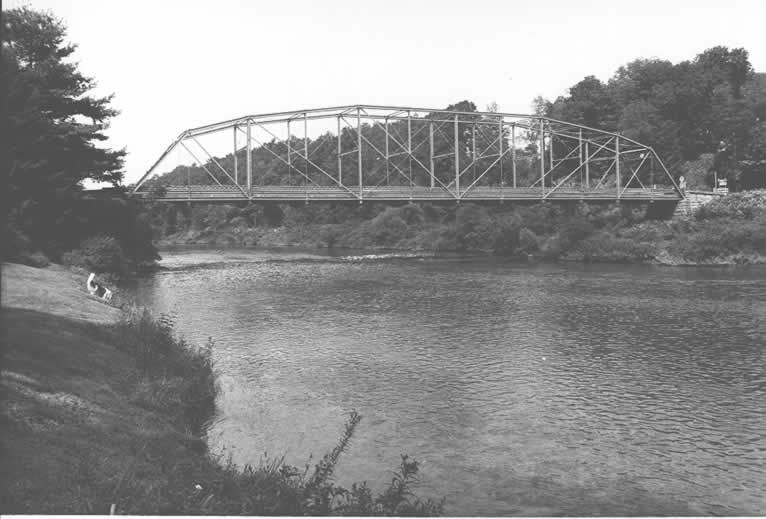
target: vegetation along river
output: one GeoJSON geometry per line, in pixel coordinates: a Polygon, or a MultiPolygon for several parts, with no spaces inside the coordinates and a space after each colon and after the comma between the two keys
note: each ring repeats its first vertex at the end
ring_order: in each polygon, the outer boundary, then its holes
{"type": "Polygon", "coordinates": [[[489,258],[433,258],[372,256],[322,256],[300,251],[166,251],[163,270],[140,280],[135,288],[137,301],[172,317],[187,340],[200,344],[213,337],[222,386],[218,415],[208,431],[212,448],[243,464],[284,456],[286,462],[303,468],[335,446],[348,412],[355,408],[364,418],[337,469],[340,485],[367,479],[373,487],[383,486],[405,452],[421,462],[420,496],[446,497],[446,513],[469,515],[669,515],[766,514],[766,267],[704,268],[562,264],[530,265],[489,258]]]}

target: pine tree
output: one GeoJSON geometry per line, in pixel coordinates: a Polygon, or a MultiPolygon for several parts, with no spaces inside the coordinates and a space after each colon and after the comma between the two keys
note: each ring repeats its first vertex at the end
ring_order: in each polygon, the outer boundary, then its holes
{"type": "Polygon", "coordinates": [[[2,110],[0,132],[3,136],[0,161],[5,185],[2,191],[2,211],[5,221],[3,242],[10,247],[24,237],[38,243],[63,243],[76,228],[72,209],[82,190],[82,181],[86,179],[118,185],[123,177],[122,167],[125,150],[110,150],[99,146],[107,138],[104,132],[117,111],[111,107],[112,96],[96,97],[89,94],[95,85],[94,79],[83,75],[71,59],[77,46],[65,42],[66,30],[63,23],[51,14],[24,7],[3,11],[0,95],[2,110]]]}

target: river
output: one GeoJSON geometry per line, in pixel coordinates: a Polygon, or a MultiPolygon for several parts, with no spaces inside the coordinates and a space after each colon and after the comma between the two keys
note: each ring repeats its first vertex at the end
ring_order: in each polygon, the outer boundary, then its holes
{"type": "Polygon", "coordinates": [[[349,411],[355,409],[364,417],[337,470],[340,485],[366,479],[377,489],[389,480],[403,453],[422,463],[417,495],[445,498],[448,515],[765,515],[766,507],[766,267],[674,268],[637,265],[521,264],[490,258],[351,255],[327,256],[297,251],[207,251],[164,252],[163,270],[140,280],[134,291],[139,303],[172,316],[186,339],[199,345],[212,336],[223,389],[208,436],[211,448],[241,464],[277,457],[302,468],[335,446],[349,411]]]}

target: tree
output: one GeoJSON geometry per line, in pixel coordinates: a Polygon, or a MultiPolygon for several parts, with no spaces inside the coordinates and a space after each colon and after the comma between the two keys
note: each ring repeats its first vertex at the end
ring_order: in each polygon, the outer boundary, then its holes
{"type": "MultiPolygon", "coordinates": [[[[606,86],[594,76],[588,76],[570,88],[570,96],[566,99],[560,98],[547,109],[554,118],[595,128],[611,130],[615,123],[615,112],[614,103],[607,90],[606,86]]],[[[545,113],[539,115],[550,115],[545,113]]]]}
{"type": "Polygon", "coordinates": [[[82,181],[86,179],[118,185],[123,177],[122,167],[125,151],[102,148],[97,145],[106,140],[105,130],[117,111],[110,107],[112,96],[96,97],[89,94],[95,84],[93,79],[82,75],[70,60],[77,46],[65,42],[66,31],[63,23],[51,14],[22,7],[3,12],[2,49],[0,59],[0,96],[3,114],[0,128],[3,136],[1,166],[6,186],[2,191],[2,206],[6,223],[5,232],[21,233],[45,249],[57,249],[81,238],[82,227],[69,216],[82,191],[82,181]]]}
{"type": "MultiPolygon", "coordinates": [[[[727,153],[717,156],[716,167],[719,176],[738,177],[737,171],[746,172],[747,180],[735,185],[750,186],[761,185],[765,158],[760,144],[761,134],[759,126],[766,114],[766,78],[753,72],[745,49],[730,49],[720,46],[703,51],[692,60],[676,64],[660,59],[637,59],[621,67],[606,84],[589,75],[570,88],[568,96],[558,98],[549,110],[553,118],[618,132],[654,148],[672,170],[684,161],[695,160],[703,153],[715,153],[723,143],[727,153]]],[[[535,99],[535,114],[546,113],[545,100],[535,99]]]]}
{"type": "Polygon", "coordinates": [[[710,84],[715,84],[725,82],[730,86],[732,96],[739,100],[742,96],[742,89],[745,83],[752,74],[753,70],[749,60],[749,53],[743,48],[729,49],[724,46],[717,46],[704,51],[695,58],[694,64],[706,73],[710,84]]]}

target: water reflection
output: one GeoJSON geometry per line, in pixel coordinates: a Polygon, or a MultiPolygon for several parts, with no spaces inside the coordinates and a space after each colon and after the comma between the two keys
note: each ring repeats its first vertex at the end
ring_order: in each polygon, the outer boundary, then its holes
{"type": "Polygon", "coordinates": [[[257,463],[265,451],[303,466],[311,453],[319,457],[337,441],[346,412],[355,408],[365,417],[352,448],[339,467],[340,483],[369,478],[375,486],[387,481],[402,452],[412,454],[423,463],[422,493],[447,497],[449,513],[476,515],[626,515],[763,514],[766,509],[766,443],[763,401],[766,379],[763,355],[766,317],[766,269],[671,269],[640,266],[514,265],[495,260],[334,258],[301,253],[228,252],[229,257],[191,253],[169,255],[165,262],[174,269],[140,282],[137,297],[159,310],[174,313],[189,339],[200,342],[213,335],[224,388],[219,417],[210,430],[214,448],[229,447],[237,462],[257,463]]]}

